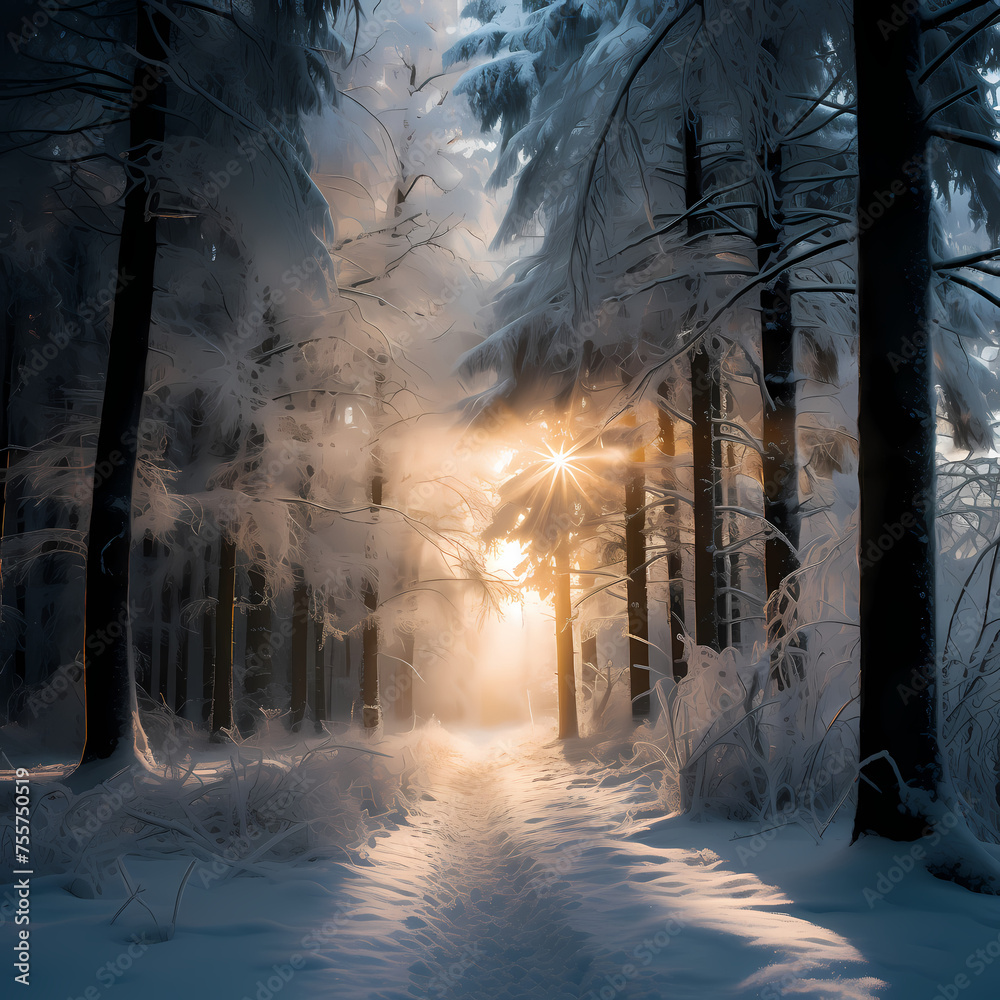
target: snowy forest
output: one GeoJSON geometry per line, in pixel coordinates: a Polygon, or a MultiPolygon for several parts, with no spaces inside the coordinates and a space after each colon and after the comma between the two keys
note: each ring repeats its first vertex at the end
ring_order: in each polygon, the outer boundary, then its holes
{"type": "Polygon", "coordinates": [[[0,0],[0,900],[5,990],[26,986],[44,1000],[320,1000],[777,1000],[995,1000],[1000,976],[1000,0],[22,0],[0,0]]]}

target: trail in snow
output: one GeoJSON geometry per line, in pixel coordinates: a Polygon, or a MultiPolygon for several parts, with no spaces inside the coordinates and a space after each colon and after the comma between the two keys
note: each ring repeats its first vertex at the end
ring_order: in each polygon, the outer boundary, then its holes
{"type": "Polygon", "coordinates": [[[844,974],[861,957],[843,938],[805,921],[773,912],[783,900],[754,877],[723,871],[711,851],[656,850],[625,839],[628,788],[602,789],[584,766],[568,761],[557,746],[477,748],[441,733],[436,746],[422,748],[424,793],[419,813],[375,842],[368,867],[355,871],[343,884],[334,919],[316,932],[317,993],[359,1000],[577,998],[585,1000],[754,997],[769,983],[800,996],[870,1000],[879,982],[844,974]]]}
{"type": "MultiPolygon", "coordinates": [[[[352,914],[353,928],[338,944],[352,952],[370,951],[378,986],[365,993],[362,969],[341,984],[374,1000],[442,996],[486,1000],[520,997],[577,998],[600,989],[621,972],[622,965],[598,939],[574,926],[573,913],[586,904],[570,878],[573,862],[593,840],[593,831],[571,823],[557,843],[538,846],[524,830],[532,825],[517,815],[524,790],[511,780],[510,768],[494,759],[469,759],[451,751],[430,765],[423,813],[382,841],[372,855],[373,866],[356,884],[360,912],[352,914]],[[398,924],[385,941],[385,927],[371,941],[372,919],[398,924]],[[378,902],[391,904],[389,910],[377,907],[378,902]]],[[[632,974],[630,996],[656,997],[660,992],[647,968],[632,974]]]]}

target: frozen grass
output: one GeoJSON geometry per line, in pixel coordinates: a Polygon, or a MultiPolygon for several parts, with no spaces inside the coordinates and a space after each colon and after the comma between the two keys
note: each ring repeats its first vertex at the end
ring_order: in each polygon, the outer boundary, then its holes
{"type": "Polygon", "coordinates": [[[749,655],[730,648],[719,653],[688,641],[689,674],[678,683],[664,677],[653,687],[661,709],[658,722],[635,732],[636,761],[660,762],[662,769],[661,800],[666,811],[686,810],[695,815],[708,811],[764,826],[796,822],[820,838],[843,804],[851,798],[857,762],[856,701],[850,692],[850,658],[835,659],[828,673],[822,673],[822,660],[830,661],[835,644],[828,641],[818,656],[804,655],[802,675],[779,687],[772,675],[772,648],[756,649],[749,655]]]}
{"type": "MultiPolygon", "coordinates": [[[[216,881],[243,874],[266,875],[288,866],[336,856],[354,862],[365,856],[372,831],[404,820],[413,761],[405,747],[375,749],[360,730],[346,727],[308,739],[270,730],[243,744],[212,744],[188,731],[191,725],[162,712],[144,720],[160,770],[145,772],[127,771],[80,795],[59,783],[36,785],[32,816],[32,859],[35,872],[72,874],[72,892],[101,895],[111,879],[117,889],[128,878],[119,860],[125,856],[193,858],[216,881]]],[[[12,831],[4,828],[1,842],[4,864],[12,864],[12,831]]]]}

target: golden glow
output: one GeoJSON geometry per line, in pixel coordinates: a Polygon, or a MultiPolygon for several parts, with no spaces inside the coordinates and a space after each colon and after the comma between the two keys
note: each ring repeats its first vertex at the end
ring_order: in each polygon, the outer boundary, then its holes
{"type": "Polygon", "coordinates": [[[559,450],[554,450],[551,445],[545,444],[546,452],[538,452],[550,469],[553,478],[564,475],[569,477],[581,492],[584,488],[580,480],[581,476],[585,475],[586,471],[583,466],[574,462],[573,449],[567,451],[564,445],[560,445],[559,450]]]}
{"type": "Polygon", "coordinates": [[[511,449],[504,449],[499,454],[497,460],[493,466],[493,472],[500,475],[506,471],[515,455],[515,451],[511,449]]]}
{"type": "Polygon", "coordinates": [[[516,570],[526,557],[525,549],[518,541],[506,540],[500,540],[492,547],[486,558],[486,569],[492,575],[503,577],[516,578],[516,570]]]}

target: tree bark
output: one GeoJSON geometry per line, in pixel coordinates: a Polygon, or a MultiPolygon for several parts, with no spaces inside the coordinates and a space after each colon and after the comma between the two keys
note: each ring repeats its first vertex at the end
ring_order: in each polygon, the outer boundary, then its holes
{"type": "Polygon", "coordinates": [[[572,621],[569,543],[564,537],[559,543],[555,553],[555,594],[554,605],[557,657],[558,739],[573,738],[579,735],[578,722],[572,621]]]}
{"type": "Polygon", "coordinates": [[[645,508],[646,499],[645,474],[642,468],[645,458],[644,449],[640,448],[630,456],[630,465],[625,484],[625,540],[627,579],[626,584],[628,631],[630,691],[633,718],[638,719],[648,716],[650,711],[649,632],[648,592],[646,567],[645,508]]]}
{"type": "Polygon", "coordinates": [[[413,721],[413,691],[414,675],[413,664],[415,653],[415,636],[413,632],[405,632],[400,635],[401,649],[401,658],[404,662],[399,664],[397,672],[396,709],[396,717],[398,722],[409,726],[413,721]]]}
{"type": "MultiPolygon", "coordinates": [[[[364,606],[368,612],[362,629],[362,674],[361,683],[363,727],[367,730],[373,730],[381,723],[381,709],[379,695],[378,653],[379,649],[379,630],[375,614],[378,608],[379,601],[377,584],[371,580],[366,582],[363,593],[364,606]]],[[[371,478],[371,500],[374,513],[383,504],[383,478],[377,471],[371,478]]]]}
{"type": "Polygon", "coordinates": [[[291,707],[290,720],[292,732],[300,731],[305,716],[308,697],[308,671],[309,649],[308,635],[310,602],[309,588],[303,579],[299,578],[296,583],[293,595],[291,684],[291,707]]]}
{"type": "MultiPolygon", "coordinates": [[[[190,668],[190,633],[188,628],[180,628],[178,635],[177,673],[175,689],[174,711],[179,716],[184,716],[187,708],[188,677],[190,668]]],[[[182,575],[180,588],[177,599],[177,611],[179,612],[186,607],[191,598],[192,574],[190,563],[185,562],[182,575]]],[[[178,612],[177,619],[181,618],[178,612]]]]}
{"type": "MultiPolygon", "coordinates": [[[[859,216],[863,209],[871,219],[859,228],[858,298],[860,330],[859,430],[861,515],[860,520],[860,752],[863,760],[883,751],[892,757],[906,783],[934,794],[943,775],[936,740],[935,530],[934,516],[935,407],[927,297],[930,280],[929,243],[930,184],[927,154],[928,137],[921,102],[913,82],[920,52],[920,20],[911,16],[898,24],[894,0],[875,0],[854,6],[858,88],[859,216]],[[892,543],[880,549],[879,539],[888,534],[892,543]]],[[[859,789],[854,834],[874,833],[897,841],[919,838],[927,820],[901,808],[901,791],[890,767],[882,760],[865,766],[859,789]]]]}
{"type": "MultiPolygon", "coordinates": [[[[17,328],[16,317],[13,311],[17,301],[12,294],[4,316],[3,380],[0,401],[0,467],[0,562],[0,603],[4,603],[3,544],[11,532],[11,512],[7,509],[8,483],[14,464],[14,457],[10,437],[10,410],[13,393],[13,378],[17,328]]],[[[6,652],[10,650],[10,669],[5,662],[0,662],[0,695],[5,706],[11,705],[10,697],[23,681],[25,674],[24,657],[17,652],[24,643],[20,628],[7,627],[2,658],[6,662],[6,652]]],[[[21,591],[19,587],[14,602],[21,601],[21,591]]],[[[2,716],[8,719],[9,714],[6,710],[2,716]]]]}
{"type": "Polygon", "coordinates": [[[133,484],[145,377],[157,250],[155,217],[147,215],[144,163],[165,137],[165,89],[160,70],[151,65],[165,62],[167,54],[160,39],[168,39],[170,19],[137,0],[136,49],[139,55],[134,73],[135,92],[147,95],[133,103],[130,113],[130,151],[126,166],[127,183],[118,259],[119,273],[135,275],[132,281],[117,283],[97,451],[86,570],[84,669],[86,737],[80,765],[105,760],[120,752],[135,755],[135,700],[129,607],[129,573],[133,484]],[[98,637],[102,630],[116,636],[103,643],[98,637]],[[149,75],[161,81],[149,89],[149,75]]]}
{"type": "Polygon", "coordinates": [[[317,732],[322,732],[322,723],[327,717],[326,669],[325,658],[327,641],[324,635],[323,620],[314,618],[314,686],[313,715],[317,732]]]}
{"type": "MultiPolygon", "coordinates": [[[[17,326],[15,316],[10,312],[15,303],[13,299],[9,303],[4,315],[4,334],[2,384],[0,390],[0,462],[3,472],[0,476],[0,546],[5,535],[5,523],[7,480],[11,469],[10,410],[13,393],[13,376],[17,326]]],[[[2,561],[0,558],[0,594],[3,586],[2,561]]]]}
{"type": "MultiPolygon", "coordinates": [[[[668,586],[668,603],[670,646],[673,676],[678,681],[687,674],[682,632],[685,624],[683,565],[680,544],[680,531],[677,522],[679,506],[675,499],[666,499],[663,508],[664,516],[673,521],[664,534],[664,544],[669,547],[666,555],[668,586]]],[[[673,417],[661,407],[657,412],[660,432],[659,447],[662,454],[672,459],[676,458],[676,443],[673,417]]],[[[658,389],[658,394],[666,400],[668,392],[668,385],[664,382],[658,389]]],[[[677,490],[676,476],[672,476],[667,484],[670,489],[677,490]]]]}
{"type": "MultiPolygon", "coordinates": [[[[797,510],[796,453],[796,386],[794,378],[794,334],[789,273],[783,270],[772,285],[761,290],[761,347],[764,384],[772,404],[765,402],[763,413],[763,452],[762,461],[765,519],[781,533],[765,540],[765,581],[768,598],[766,607],[768,640],[773,644],[784,638],[783,606],[779,606],[778,592],[791,573],[798,568],[799,515],[797,510]]],[[[780,189],[781,158],[779,149],[764,157],[764,165],[772,178],[779,199],[774,219],[764,206],[758,208],[757,235],[758,268],[762,271],[767,267],[772,251],[781,245],[780,189]]],[[[771,659],[771,676],[783,690],[797,674],[797,666],[791,658],[774,648],[771,659]]],[[[794,600],[799,594],[793,580],[788,589],[789,597],[794,600]]]]}
{"type": "Polygon", "coordinates": [[[215,660],[211,728],[213,735],[233,727],[233,642],[237,552],[235,542],[225,535],[221,541],[217,608],[215,622],[215,660]]]}
{"type": "Polygon", "coordinates": [[[271,660],[272,616],[271,607],[267,599],[266,578],[258,566],[248,570],[248,598],[249,606],[246,618],[247,626],[247,669],[245,677],[245,689],[248,694],[255,694],[266,691],[271,679],[271,660]]]}
{"type": "MultiPolygon", "coordinates": [[[[721,389],[719,372],[708,353],[707,345],[702,345],[691,357],[691,372],[693,435],[692,450],[694,489],[693,501],[694,515],[695,640],[700,645],[719,650],[718,594],[719,590],[716,564],[717,484],[720,466],[715,460],[715,428],[721,409],[721,389]]],[[[702,160],[700,150],[700,122],[689,109],[685,117],[684,134],[686,208],[690,210],[703,196],[702,160]]],[[[706,220],[693,215],[687,222],[687,234],[692,237],[707,230],[706,220]]]]}
{"type": "MultiPolygon", "coordinates": [[[[202,696],[200,720],[203,724],[210,727],[212,706],[214,698],[215,667],[216,653],[215,645],[216,637],[214,618],[206,612],[201,615],[202,635],[202,663],[201,692],[202,696]]],[[[213,587],[211,576],[206,574],[203,578],[203,596],[207,601],[212,594],[217,592],[213,587]]],[[[212,563],[212,554],[209,549],[207,562],[212,563]]]]}
{"type": "Polygon", "coordinates": [[[694,548],[695,604],[695,640],[700,645],[719,650],[718,592],[716,562],[717,537],[716,492],[719,468],[715,463],[715,426],[721,407],[721,386],[715,367],[706,350],[700,350],[691,359],[693,433],[692,442],[694,477],[694,548]]]}

